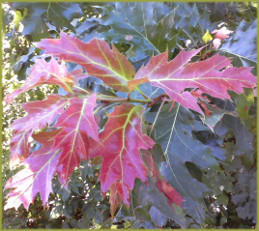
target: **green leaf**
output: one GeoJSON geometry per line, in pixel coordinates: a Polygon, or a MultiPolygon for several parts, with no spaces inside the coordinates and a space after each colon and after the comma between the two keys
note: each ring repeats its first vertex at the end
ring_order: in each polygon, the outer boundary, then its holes
{"type": "Polygon", "coordinates": [[[148,208],[152,207],[150,206],[153,206],[162,214],[168,218],[173,220],[174,221],[183,228],[185,227],[185,219],[182,213],[178,212],[182,209],[180,207],[176,207],[180,210],[177,212],[171,208],[173,207],[168,204],[168,200],[165,195],[158,190],[152,183],[149,179],[149,184],[148,188],[144,183],[139,182],[141,181],[136,181],[136,185],[133,192],[133,198],[138,202],[137,205],[141,204],[141,207],[146,208],[146,213],[147,212],[151,213],[148,208]]]}
{"type": "Polygon", "coordinates": [[[53,23],[57,27],[65,27],[73,31],[75,30],[71,23],[72,19],[82,17],[83,13],[81,9],[79,4],[66,2],[62,3],[55,2],[43,3],[33,3],[29,2],[25,3],[21,2],[15,2],[12,7],[14,9],[26,9],[26,16],[23,18],[22,23],[24,25],[24,29],[22,33],[25,35],[31,34],[34,41],[38,41],[42,38],[49,36],[48,27],[46,21],[53,23]]]}
{"type": "Polygon", "coordinates": [[[56,219],[62,214],[63,210],[63,209],[62,205],[57,205],[59,206],[54,207],[51,212],[50,214],[50,218],[52,219],[56,219]]]}
{"type": "MultiPolygon", "coordinates": [[[[170,107],[169,103],[163,107],[162,111],[159,115],[155,125],[155,138],[157,143],[161,145],[164,151],[166,157],[170,159],[176,157],[180,158],[183,163],[189,161],[194,163],[199,166],[204,168],[209,167],[216,166],[217,162],[214,158],[212,154],[212,150],[208,146],[204,145],[198,141],[193,137],[192,132],[193,131],[207,130],[208,128],[203,125],[201,121],[195,119],[194,114],[187,109],[182,107],[178,104],[175,105],[173,109],[169,112],[170,107]]],[[[150,112],[146,114],[146,118],[148,122],[152,123],[156,116],[157,112],[150,112]]]]}
{"type": "Polygon", "coordinates": [[[114,43],[122,43],[130,45],[130,47],[125,54],[134,61],[136,61],[156,53],[163,52],[168,48],[168,50],[172,50],[176,44],[177,32],[174,28],[174,21],[175,9],[171,10],[165,3],[146,3],[134,2],[127,3],[117,2],[114,7],[100,7],[103,11],[102,22],[100,23],[111,27],[111,29],[100,34],[100,36],[104,37],[114,43]]]}
{"type": "Polygon", "coordinates": [[[15,24],[15,29],[18,30],[19,30],[19,27],[20,23],[24,17],[20,11],[16,11],[16,13],[12,22],[13,23],[15,24]]]}
{"type": "Polygon", "coordinates": [[[203,207],[205,207],[203,200],[203,193],[209,190],[206,185],[198,181],[202,177],[196,175],[198,170],[199,173],[202,169],[209,168],[217,169],[218,163],[213,155],[213,151],[210,147],[199,142],[193,135],[193,131],[199,131],[208,130],[208,128],[203,125],[201,121],[195,119],[194,115],[189,110],[184,108],[177,104],[174,107],[169,113],[169,110],[171,105],[167,104],[162,109],[155,123],[154,122],[157,112],[152,111],[146,114],[147,121],[155,124],[154,135],[156,142],[161,145],[164,151],[167,161],[162,163],[160,167],[161,173],[165,178],[180,194],[185,200],[183,203],[183,208],[186,212],[191,214],[199,220],[201,226],[204,218],[204,212],[203,207]],[[194,163],[197,169],[193,169],[193,165],[194,163]],[[189,167],[189,171],[186,165],[187,162],[191,162],[187,164],[189,167]]]}
{"type": "Polygon", "coordinates": [[[203,102],[204,104],[210,112],[212,114],[203,116],[201,115],[200,117],[204,124],[205,123],[213,132],[214,130],[214,128],[217,124],[222,118],[225,114],[228,114],[236,117],[238,116],[236,112],[237,111],[231,111],[226,109],[222,109],[215,105],[210,104],[205,102],[203,102]]]}
{"type": "Polygon", "coordinates": [[[236,62],[236,65],[241,66],[252,66],[252,67],[256,66],[257,54],[257,36],[257,22],[255,19],[252,23],[248,23],[244,21],[240,22],[234,33],[221,47],[220,51],[221,51],[229,56],[235,57],[234,58],[233,62],[236,62]]]}
{"type": "Polygon", "coordinates": [[[61,197],[63,202],[66,202],[70,197],[71,193],[72,192],[64,188],[61,188],[58,193],[61,197]]]}
{"type": "Polygon", "coordinates": [[[148,229],[153,229],[155,228],[153,224],[151,222],[144,220],[145,221],[139,220],[137,220],[137,221],[133,223],[132,228],[137,229],[143,228],[148,229]]]}
{"type": "Polygon", "coordinates": [[[228,174],[228,173],[221,170],[210,169],[205,173],[207,174],[203,174],[203,181],[212,191],[212,193],[218,197],[218,195],[222,194],[223,189],[224,190],[227,192],[232,192],[233,184],[233,182],[236,180],[228,174]]]}
{"type": "Polygon", "coordinates": [[[244,121],[250,117],[249,112],[250,108],[255,105],[253,90],[254,89],[245,89],[245,90],[244,94],[239,95],[232,92],[231,91],[231,95],[233,95],[234,100],[236,104],[236,108],[240,117],[242,121],[244,121]]]}
{"type": "Polygon", "coordinates": [[[255,185],[256,179],[256,172],[255,168],[254,168],[249,171],[245,170],[242,171],[237,173],[237,182],[234,186],[232,192],[233,193],[232,200],[237,207],[237,211],[240,218],[245,219],[252,219],[254,223],[255,221],[256,223],[256,183],[255,185]]]}
{"type": "Polygon", "coordinates": [[[215,128],[215,133],[222,137],[226,135],[229,130],[233,131],[235,135],[235,144],[236,142],[235,148],[232,148],[232,154],[241,155],[245,155],[245,157],[251,160],[252,160],[253,156],[253,145],[252,147],[253,139],[252,135],[249,131],[243,122],[238,118],[234,117],[230,115],[224,115],[224,116],[220,122],[215,128]]]}

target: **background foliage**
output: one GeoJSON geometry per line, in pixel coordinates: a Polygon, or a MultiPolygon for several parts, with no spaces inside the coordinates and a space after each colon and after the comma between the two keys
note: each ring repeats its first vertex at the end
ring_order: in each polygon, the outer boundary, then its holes
{"type": "MultiPolygon", "coordinates": [[[[42,52],[33,46],[33,42],[38,41],[42,38],[58,37],[61,30],[75,35],[85,42],[97,37],[112,43],[132,61],[136,69],[148,61],[151,55],[169,50],[171,58],[175,57],[181,49],[191,49],[204,44],[202,38],[208,28],[211,33],[221,23],[234,32],[217,51],[232,58],[234,66],[251,66],[256,75],[256,13],[257,5],[250,3],[215,3],[211,4],[199,3],[104,3],[100,4],[82,3],[3,3],[3,29],[4,33],[3,44],[3,97],[21,86],[36,58],[42,56],[42,52]]],[[[170,113],[166,113],[170,105],[164,105],[151,135],[158,143],[153,151],[161,173],[180,193],[184,197],[183,211],[178,211],[187,228],[254,228],[256,223],[256,104],[252,90],[246,89],[245,94],[239,95],[230,92],[233,101],[224,101],[210,98],[212,105],[216,105],[221,109],[209,108],[214,114],[202,120],[198,115],[176,105],[170,113]],[[167,144],[172,132],[174,134],[169,146],[167,144]],[[214,132],[208,127],[213,127],[214,132]]],[[[132,195],[131,209],[122,206],[118,209],[114,221],[110,217],[109,195],[102,196],[98,179],[98,163],[82,163],[81,168],[75,170],[69,184],[68,191],[61,187],[57,179],[53,179],[54,194],[50,195],[48,205],[44,209],[39,196],[27,211],[21,205],[17,211],[11,208],[3,212],[3,228],[129,228],[179,228],[174,212],[168,212],[166,199],[155,188],[149,187],[137,180],[132,195]]],[[[3,122],[3,184],[22,167],[15,166],[9,167],[8,163],[10,152],[9,148],[11,132],[9,126],[16,119],[22,117],[24,113],[19,104],[25,102],[44,99],[45,95],[52,92],[63,94],[63,90],[56,87],[42,86],[18,97],[12,105],[4,107],[3,122]]],[[[101,82],[93,78],[81,82],[82,87],[98,91],[110,91],[101,86],[101,82]]],[[[148,95],[159,95],[162,91],[143,83],[141,90],[148,95]]],[[[154,105],[146,115],[146,120],[152,125],[160,105],[154,105]]],[[[68,68],[73,69],[76,65],[70,64],[68,68]]],[[[3,195],[5,200],[6,190],[3,195]]]]}

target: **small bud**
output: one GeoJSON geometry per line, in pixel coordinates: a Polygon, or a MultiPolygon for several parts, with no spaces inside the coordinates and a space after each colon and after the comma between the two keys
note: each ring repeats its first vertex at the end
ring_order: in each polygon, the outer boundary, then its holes
{"type": "Polygon", "coordinates": [[[212,40],[213,39],[210,33],[209,32],[208,28],[206,32],[203,36],[202,39],[206,44],[212,40]]]}

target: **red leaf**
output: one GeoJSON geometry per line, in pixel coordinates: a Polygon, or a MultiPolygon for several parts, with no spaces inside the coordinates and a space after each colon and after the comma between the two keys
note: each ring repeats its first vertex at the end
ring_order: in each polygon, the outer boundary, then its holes
{"type": "Polygon", "coordinates": [[[88,151],[89,147],[89,136],[91,136],[94,140],[98,141],[98,126],[95,120],[93,111],[96,106],[96,95],[92,94],[89,98],[74,98],[70,100],[70,105],[67,110],[62,113],[58,119],[57,123],[54,127],[63,128],[61,132],[54,138],[54,149],[61,149],[61,156],[58,165],[57,173],[62,184],[66,184],[69,176],[73,171],[75,167],[78,167],[81,161],[84,160],[89,159],[89,155],[88,151]]]}
{"type": "Polygon", "coordinates": [[[207,106],[204,102],[209,103],[210,101],[207,96],[204,96],[202,91],[198,89],[193,90],[195,91],[191,91],[191,94],[195,97],[201,99],[200,106],[202,107],[206,117],[211,115],[211,111],[209,110],[207,106]]]}
{"type": "Polygon", "coordinates": [[[30,145],[28,141],[29,137],[33,134],[34,131],[38,129],[42,129],[48,124],[50,125],[54,120],[58,114],[62,113],[67,102],[67,99],[63,98],[58,95],[49,95],[46,100],[26,103],[22,105],[24,109],[28,112],[28,115],[22,118],[17,120],[10,127],[14,130],[13,135],[11,139],[11,160],[10,164],[14,163],[20,158],[27,157],[29,154],[30,145]]]}
{"type": "Polygon", "coordinates": [[[149,82],[148,76],[150,75],[164,63],[168,60],[168,52],[165,52],[156,56],[152,57],[148,65],[146,66],[142,66],[137,73],[134,79],[129,81],[128,84],[130,91],[134,90],[137,85],[147,82],[149,82]]]}
{"type": "Polygon", "coordinates": [[[172,204],[173,203],[181,207],[182,207],[183,198],[180,195],[165,179],[161,176],[157,176],[157,186],[159,190],[165,194],[168,199],[168,202],[174,210],[174,208],[172,204]]]}
{"type": "Polygon", "coordinates": [[[153,56],[150,60],[150,61],[146,66],[142,66],[138,71],[134,79],[139,79],[141,78],[150,76],[154,72],[158,69],[165,63],[167,62],[168,58],[168,53],[167,51],[165,52],[160,54],[156,56],[153,56]]]}
{"type": "Polygon", "coordinates": [[[49,61],[51,62],[46,62],[46,61],[42,59],[36,60],[34,65],[31,70],[29,75],[26,80],[23,86],[7,96],[5,100],[8,104],[9,103],[16,97],[20,94],[29,90],[37,86],[45,84],[51,84],[58,85],[64,88],[65,90],[70,91],[73,84],[73,79],[68,75],[67,70],[67,69],[64,62],[60,64],[58,64],[56,60],[53,58],[49,61]]]}
{"type": "Polygon", "coordinates": [[[130,205],[129,192],[133,189],[135,178],[139,178],[144,182],[146,179],[147,171],[140,156],[139,151],[141,149],[149,149],[154,145],[154,141],[149,136],[142,134],[142,123],[141,118],[144,111],[141,106],[135,106],[125,103],[116,107],[115,107],[113,112],[108,116],[108,121],[103,132],[100,133],[100,143],[92,142],[90,151],[91,157],[102,156],[103,158],[103,162],[100,173],[99,179],[101,183],[101,189],[104,194],[110,188],[112,195],[112,209],[114,212],[115,203],[122,201],[128,206],[130,205]],[[119,201],[115,202],[115,198],[120,198],[119,201]]]}
{"type": "Polygon", "coordinates": [[[129,92],[132,92],[135,88],[136,87],[141,84],[144,83],[149,82],[148,78],[146,76],[145,78],[139,79],[135,79],[128,81],[128,84],[129,92]]]}
{"type": "Polygon", "coordinates": [[[109,201],[111,206],[110,207],[111,215],[113,216],[115,213],[118,206],[123,203],[123,199],[122,194],[123,196],[123,191],[122,184],[120,182],[116,182],[112,184],[110,188],[110,196],[109,201]]]}
{"type": "Polygon", "coordinates": [[[69,175],[73,172],[74,168],[79,166],[80,162],[88,158],[89,140],[89,135],[98,142],[98,126],[95,121],[93,110],[96,106],[96,95],[94,94],[85,99],[76,98],[70,99],[70,106],[59,117],[56,126],[57,130],[49,132],[42,132],[32,135],[33,131],[38,128],[41,129],[48,123],[54,120],[57,114],[63,112],[66,99],[60,99],[60,96],[54,95],[49,96],[47,100],[41,102],[33,102],[23,105],[25,109],[29,112],[28,116],[16,121],[13,127],[18,134],[32,136],[37,141],[41,143],[43,147],[36,151],[31,153],[23,163],[27,167],[10,179],[5,188],[13,188],[9,194],[9,198],[6,207],[9,208],[13,207],[18,208],[22,202],[27,209],[39,191],[44,204],[47,202],[48,196],[51,191],[51,180],[55,171],[58,175],[60,180],[63,184],[67,183],[69,175]],[[24,132],[25,128],[29,129],[24,132]]]}
{"type": "Polygon", "coordinates": [[[231,99],[226,90],[231,90],[239,93],[243,93],[245,87],[252,88],[256,86],[256,77],[251,72],[251,68],[241,67],[242,68],[229,67],[231,62],[230,58],[218,55],[216,55],[204,61],[192,63],[188,63],[190,59],[198,53],[201,49],[190,51],[181,51],[176,58],[169,62],[161,62],[159,57],[166,57],[167,52],[151,58],[150,62],[145,66],[142,67],[137,73],[135,79],[141,79],[147,76],[152,85],[159,87],[165,90],[169,97],[184,106],[203,114],[203,113],[196,101],[196,99],[189,91],[183,91],[187,88],[199,88],[202,92],[221,99],[231,99]]]}
{"type": "Polygon", "coordinates": [[[48,54],[52,54],[60,58],[65,61],[72,62],[82,65],[86,70],[90,76],[94,76],[101,79],[104,83],[112,87],[117,90],[125,92],[128,92],[127,81],[133,78],[135,74],[135,70],[131,63],[127,60],[125,56],[119,52],[114,45],[111,50],[108,43],[104,41],[96,39],[91,40],[89,43],[85,43],[76,38],[65,33],[61,32],[60,39],[44,39],[36,44],[39,48],[44,49],[48,54]]]}
{"type": "Polygon", "coordinates": [[[11,188],[12,189],[7,196],[9,197],[5,206],[5,209],[12,208],[17,208],[23,203],[25,208],[28,209],[29,205],[33,202],[37,193],[40,192],[41,198],[44,205],[48,201],[48,197],[52,190],[52,178],[55,171],[61,153],[53,149],[53,137],[57,135],[60,131],[56,129],[55,131],[45,132],[41,132],[40,134],[34,135],[34,139],[39,141],[42,143],[43,147],[36,151],[22,163],[26,165],[26,167],[20,171],[9,180],[6,185],[4,189],[11,188]]]}
{"type": "Polygon", "coordinates": [[[152,177],[154,182],[156,182],[158,189],[165,194],[168,199],[168,202],[174,210],[174,208],[172,204],[173,203],[181,207],[182,207],[183,198],[180,195],[164,178],[159,172],[157,169],[155,161],[152,155],[149,151],[145,150],[144,150],[140,153],[143,155],[141,155],[146,166],[148,170],[149,176],[152,177]]]}
{"type": "Polygon", "coordinates": [[[80,79],[83,79],[89,77],[89,76],[88,74],[84,72],[83,68],[80,68],[76,69],[70,72],[70,75],[74,78],[74,82],[79,82],[80,79]]]}

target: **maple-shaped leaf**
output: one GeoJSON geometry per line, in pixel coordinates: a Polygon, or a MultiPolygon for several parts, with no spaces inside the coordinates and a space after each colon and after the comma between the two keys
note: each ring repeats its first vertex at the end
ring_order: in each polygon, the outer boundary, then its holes
{"type": "Polygon", "coordinates": [[[28,115],[22,118],[17,120],[12,124],[10,128],[14,130],[11,140],[10,149],[11,147],[11,160],[10,164],[15,163],[17,159],[27,157],[29,154],[30,145],[28,140],[36,129],[42,129],[48,124],[50,125],[55,119],[58,114],[62,113],[67,102],[67,98],[62,98],[62,96],[56,95],[49,95],[46,100],[39,101],[26,103],[21,106],[27,111],[28,115]]]}
{"type": "Polygon", "coordinates": [[[37,59],[30,72],[30,73],[22,87],[16,90],[7,96],[5,100],[8,104],[9,103],[16,97],[20,94],[29,90],[37,86],[45,84],[49,84],[58,85],[68,91],[71,91],[71,87],[73,86],[73,78],[68,74],[67,69],[64,62],[63,63],[62,61],[60,65],[53,57],[49,62],[47,62],[43,59],[37,59]]]}
{"type": "Polygon", "coordinates": [[[119,52],[115,46],[109,47],[108,43],[104,41],[96,39],[91,40],[89,43],[85,43],[75,37],[69,35],[61,31],[60,39],[44,39],[37,43],[36,44],[39,48],[44,49],[48,54],[52,54],[64,60],[69,62],[73,62],[79,64],[85,68],[89,75],[99,78],[106,84],[115,89],[121,91],[128,92],[127,81],[133,78],[135,74],[134,66],[128,61],[124,55],[119,52]]]}
{"type": "Polygon", "coordinates": [[[55,131],[43,132],[33,136],[33,138],[41,143],[42,147],[26,159],[23,163],[26,167],[15,175],[9,180],[5,186],[5,189],[10,188],[12,189],[8,194],[7,204],[5,205],[5,209],[12,208],[17,208],[23,203],[25,208],[28,209],[29,205],[33,202],[39,191],[44,205],[48,201],[48,197],[52,190],[52,178],[55,171],[60,157],[60,153],[57,149],[53,149],[53,139],[61,130],[53,130],[55,131]]]}
{"type": "Polygon", "coordinates": [[[227,91],[230,90],[240,93],[244,93],[244,87],[251,88],[256,87],[256,77],[251,72],[251,68],[243,67],[238,68],[236,67],[231,67],[231,59],[223,56],[218,55],[218,54],[204,61],[193,62],[189,62],[191,58],[195,56],[202,48],[191,51],[182,51],[170,62],[165,61],[165,57],[167,57],[167,52],[161,54],[157,56],[152,57],[150,61],[146,66],[142,66],[136,74],[135,79],[141,79],[148,77],[149,82],[154,86],[159,87],[165,90],[169,97],[184,106],[203,114],[201,109],[196,102],[198,100],[189,91],[183,91],[187,88],[199,88],[204,93],[206,93],[214,97],[222,99],[231,99],[227,91]]]}
{"type": "Polygon", "coordinates": [[[95,120],[93,111],[96,106],[96,95],[92,94],[87,98],[74,98],[70,99],[70,105],[59,117],[55,126],[58,128],[62,128],[62,130],[54,139],[54,148],[61,149],[61,156],[58,165],[57,173],[62,184],[66,184],[69,176],[73,171],[75,167],[78,167],[81,161],[89,159],[89,136],[97,141],[99,140],[98,133],[98,126],[95,120]]]}
{"type": "Polygon", "coordinates": [[[146,150],[142,150],[141,155],[146,166],[148,170],[149,176],[153,178],[153,181],[155,181],[158,189],[165,194],[168,199],[168,202],[174,210],[173,203],[181,207],[182,207],[183,198],[180,195],[164,178],[159,172],[156,165],[154,158],[150,152],[146,150]]]}
{"type": "Polygon", "coordinates": [[[99,179],[101,183],[101,189],[103,193],[107,192],[110,187],[111,191],[111,202],[113,203],[111,206],[113,212],[116,210],[115,205],[119,203],[115,199],[122,201],[128,206],[130,205],[129,193],[133,188],[135,179],[138,178],[143,181],[146,181],[147,171],[139,153],[140,149],[148,149],[153,147],[154,141],[146,135],[142,133],[142,115],[144,111],[140,105],[136,106],[126,103],[122,104],[122,105],[115,107],[113,112],[108,115],[108,121],[103,132],[100,133],[100,143],[92,142],[90,152],[92,157],[103,156],[103,163],[100,172],[99,179]]]}

